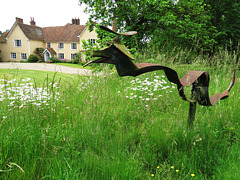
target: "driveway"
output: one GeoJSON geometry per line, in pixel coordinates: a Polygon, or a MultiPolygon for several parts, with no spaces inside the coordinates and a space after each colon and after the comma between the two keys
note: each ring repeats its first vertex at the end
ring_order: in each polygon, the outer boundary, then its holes
{"type": "Polygon", "coordinates": [[[0,64],[0,69],[18,69],[31,70],[48,71],[64,73],[77,75],[81,75],[92,76],[93,74],[91,70],[75,68],[58,65],[47,63],[18,63],[12,62],[8,63],[2,62],[0,64]]]}

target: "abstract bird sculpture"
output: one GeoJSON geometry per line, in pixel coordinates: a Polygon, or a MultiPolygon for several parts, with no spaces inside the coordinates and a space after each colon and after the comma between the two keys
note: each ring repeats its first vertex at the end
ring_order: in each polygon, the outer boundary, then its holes
{"type": "MultiPolygon", "coordinates": [[[[208,91],[210,78],[208,73],[203,71],[190,71],[182,78],[180,80],[176,71],[168,67],[150,63],[146,63],[134,64],[132,60],[134,60],[133,56],[126,47],[122,44],[117,36],[112,42],[109,42],[109,46],[103,49],[91,52],[93,57],[102,57],[99,59],[91,61],[83,66],[86,66],[92,63],[100,63],[115,64],[119,76],[137,76],[144,73],[153,71],[158,70],[163,70],[165,73],[168,80],[173,83],[177,85],[178,92],[181,98],[186,101],[190,102],[189,115],[188,122],[188,126],[191,127],[195,118],[196,106],[197,102],[203,106],[212,106],[216,104],[219,100],[227,98],[230,90],[234,84],[235,80],[235,71],[233,65],[232,75],[230,84],[227,89],[223,93],[215,94],[210,97],[208,91]],[[191,98],[187,99],[184,93],[184,87],[192,85],[191,98]]],[[[99,26],[104,30],[119,35],[133,35],[137,33],[135,31],[123,33],[117,33],[103,26],[99,26]]]]}

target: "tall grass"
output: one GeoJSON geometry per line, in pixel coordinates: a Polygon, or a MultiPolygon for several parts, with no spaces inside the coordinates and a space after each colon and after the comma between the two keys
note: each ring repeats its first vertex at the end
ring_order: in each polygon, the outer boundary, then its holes
{"type": "MultiPolygon", "coordinates": [[[[221,101],[214,107],[204,107],[198,106],[193,130],[187,131],[187,120],[189,104],[179,97],[176,87],[168,82],[162,70],[139,76],[138,79],[131,77],[121,78],[115,73],[101,77],[79,77],[75,79],[60,82],[56,79],[51,78],[45,79],[48,84],[48,99],[41,103],[35,103],[38,97],[27,102],[22,106],[22,101],[19,97],[13,104],[9,94],[11,90],[6,88],[16,86],[15,82],[5,82],[5,86],[1,85],[0,94],[3,98],[0,102],[0,178],[5,179],[238,179],[240,163],[239,146],[239,89],[239,78],[236,79],[236,83],[232,90],[228,99],[221,101]],[[9,91],[8,96],[5,91],[9,91]]],[[[210,87],[210,95],[223,91],[229,85],[231,74],[231,68],[227,67],[217,70],[208,66],[192,65],[179,65],[171,64],[182,77],[190,69],[210,71],[211,80],[210,87]]]]}
{"type": "Polygon", "coordinates": [[[197,52],[195,51],[197,50],[178,47],[171,47],[167,46],[167,45],[160,48],[151,44],[147,48],[135,53],[136,59],[137,62],[141,62],[160,63],[164,65],[175,64],[197,64],[202,66],[202,65],[216,68],[223,67],[227,65],[232,65],[234,62],[238,69],[239,69],[240,47],[240,46],[235,49],[228,51],[228,49],[224,47],[214,53],[210,54],[205,53],[201,52],[197,52]]]}

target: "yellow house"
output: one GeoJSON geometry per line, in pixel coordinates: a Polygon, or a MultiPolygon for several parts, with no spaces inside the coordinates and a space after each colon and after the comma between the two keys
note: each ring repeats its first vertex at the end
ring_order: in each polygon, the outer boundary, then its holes
{"type": "MultiPolygon", "coordinates": [[[[27,60],[30,54],[34,54],[35,48],[44,48],[44,61],[48,62],[50,57],[55,57],[59,59],[72,60],[75,58],[76,53],[84,52],[81,41],[90,39],[91,43],[95,43],[97,38],[97,33],[94,31],[89,32],[87,25],[80,25],[80,19],[72,19],[72,24],[69,23],[64,26],[46,27],[43,28],[36,26],[36,23],[33,18],[31,18],[30,25],[24,24],[22,18],[16,18],[16,21],[8,33],[4,32],[0,38],[0,47],[2,59],[3,62],[7,62],[12,61],[17,62],[27,60]]],[[[85,61],[83,53],[82,55],[82,61],[85,61]]]]}

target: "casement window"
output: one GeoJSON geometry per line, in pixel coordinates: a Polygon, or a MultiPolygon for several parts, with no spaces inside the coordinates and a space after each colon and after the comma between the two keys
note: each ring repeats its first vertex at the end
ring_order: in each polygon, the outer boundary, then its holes
{"type": "Polygon", "coordinates": [[[21,40],[16,39],[14,42],[16,48],[17,47],[22,47],[22,43],[21,40]]]}
{"type": "Polygon", "coordinates": [[[76,50],[77,48],[77,43],[71,43],[71,48],[72,50],[76,50]]]}
{"type": "Polygon", "coordinates": [[[96,39],[89,39],[89,43],[90,42],[92,46],[95,46],[96,42],[96,39]]]}
{"type": "Polygon", "coordinates": [[[71,54],[71,60],[75,59],[76,55],[77,54],[71,54]]]}
{"type": "Polygon", "coordinates": [[[64,49],[64,43],[58,43],[58,49],[64,49]]]}
{"type": "Polygon", "coordinates": [[[10,59],[16,59],[16,53],[10,53],[10,59]]]}
{"type": "Polygon", "coordinates": [[[21,59],[23,60],[27,60],[27,54],[25,53],[21,53],[21,59]]]}
{"type": "Polygon", "coordinates": [[[58,53],[58,59],[64,59],[64,53],[58,53]]]}
{"type": "Polygon", "coordinates": [[[51,48],[51,43],[49,41],[47,44],[47,48],[51,48]]]}

